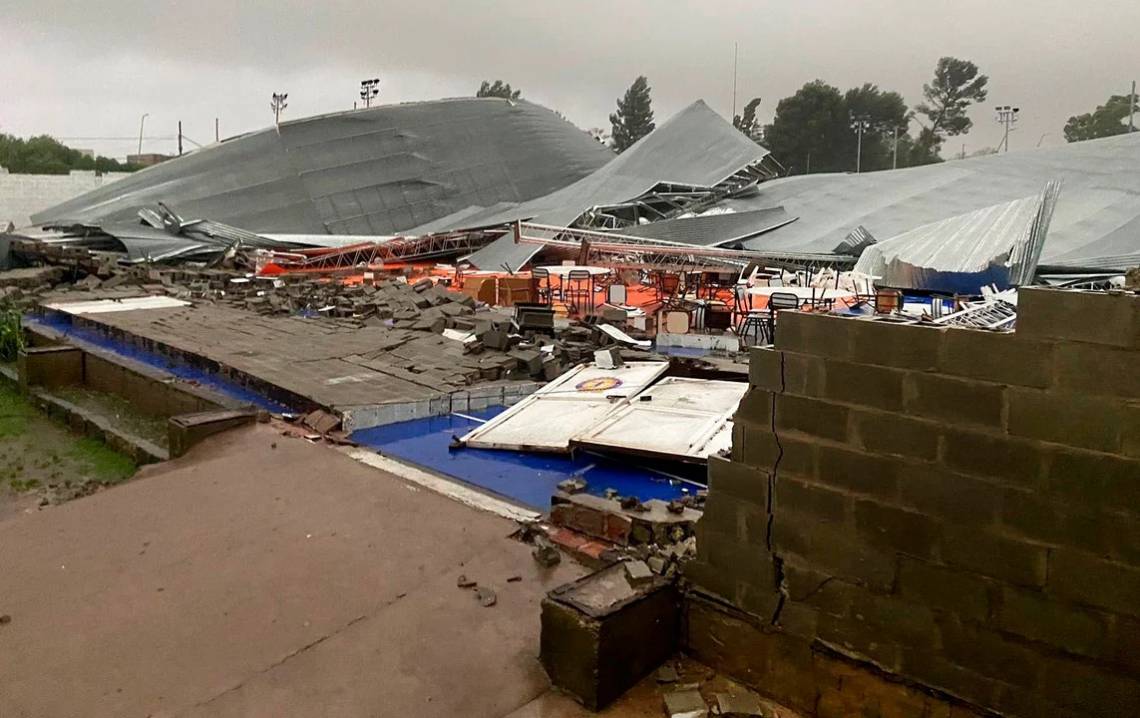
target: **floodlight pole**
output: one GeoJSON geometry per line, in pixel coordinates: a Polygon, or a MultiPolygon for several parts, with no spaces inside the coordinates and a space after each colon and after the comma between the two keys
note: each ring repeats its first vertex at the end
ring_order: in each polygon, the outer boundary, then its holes
{"type": "Polygon", "coordinates": [[[370,107],[372,100],[378,96],[379,90],[379,78],[373,78],[360,81],[361,88],[359,94],[360,98],[364,101],[365,108],[370,107]]]}
{"type": "Polygon", "coordinates": [[[851,115],[851,128],[857,132],[857,155],[856,174],[861,173],[861,162],[862,140],[864,131],[869,130],[871,125],[870,120],[865,116],[858,116],[851,115]]]}
{"type": "Polygon", "coordinates": [[[735,123],[737,103],[737,80],[738,58],[738,42],[734,44],[734,59],[733,82],[732,113],[732,117],[735,123]]]}
{"type": "Polygon", "coordinates": [[[893,150],[893,154],[892,169],[897,169],[898,165],[898,147],[899,129],[896,125],[894,129],[893,150]]]}
{"type": "Polygon", "coordinates": [[[1002,143],[1004,146],[1004,151],[1008,153],[1009,147],[1009,137],[1012,125],[1018,121],[1020,108],[1009,106],[996,106],[998,124],[1004,124],[1004,135],[1002,143]]]}

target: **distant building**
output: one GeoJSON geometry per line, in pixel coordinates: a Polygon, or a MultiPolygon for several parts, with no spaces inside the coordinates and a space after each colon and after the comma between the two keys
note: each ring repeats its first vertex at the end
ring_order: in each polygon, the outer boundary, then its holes
{"type": "Polygon", "coordinates": [[[149,167],[160,163],[172,158],[171,156],[157,153],[145,153],[143,154],[134,154],[128,155],[126,159],[128,164],[143,167],[149,167]]]}

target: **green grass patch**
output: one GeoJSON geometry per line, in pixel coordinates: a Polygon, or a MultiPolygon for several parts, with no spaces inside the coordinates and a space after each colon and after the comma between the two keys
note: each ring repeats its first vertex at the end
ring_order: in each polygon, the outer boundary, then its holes
{"type": "Polygon", "coordinates": [[[92,479],[106,485],[118,483],[128,478],[134,474],[137,468],[135,462],[130,458],[109,448],[101,441],[91,438],[84,438],[78,440],[67,452],[70,458],[86,468],[92,479]]]}
{"type": "Polygon", "coordinates": [[[28,419],[34,415],[35,410],[18,392],[4,385],[0,385],[0,438],[9,438],[23,435],[28,430],[28,419]]]}

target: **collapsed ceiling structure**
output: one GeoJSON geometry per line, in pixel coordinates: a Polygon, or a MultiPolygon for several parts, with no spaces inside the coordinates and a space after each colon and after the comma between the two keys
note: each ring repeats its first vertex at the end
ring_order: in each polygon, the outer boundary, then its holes
{"type": "Polygon", "coordinates": [[[490,98],[449,100],[380,107],[299,120],[223,142],[125,178],[32,217],[36,224],[116,240],[134,261],[200,257],[239,245],[303,252],[290,260],[296,266],[344,266],[370,258],[457,255],[477,269],[516,272],[540,254],[572,255],[571,242],[604,243],[615,257],[627,246],[637,256],[685,258],[676,247],[693,247],[693,265],[723,260],[733,266],[746,256],[849,266],[875,237],[894,237],[876,248],[865,260],[900,261],[910,267],[911,285],[940,274],[982,275],[992,270],[1017,282],[1036,269],[1038,255],[1053,268],[1122,269],[1140,262],[1140,136],[1125,136],[1041,150],[983,157],[893,171],[784,177],[768,152],[698,100],[618,156],[552,112],[531,103],[490,98]],[[1021,214],[987,209],[998,203],[1016,203],[1055,179],[1066,186],[1051,222],[1034,234],[1026,262],[1012,267],[1011,243],[991,237],[996,226],[979,218],[1021,214]],[[968,255],[976,249],[994,262],[984,271],[968,255]],[[373,250],[399,236],[392,252],[373,250]],[[656,244],[665,253],[648,251],[645,243],[656,244]],[[937,252],[946,236],[956,239],[937,252]]]}

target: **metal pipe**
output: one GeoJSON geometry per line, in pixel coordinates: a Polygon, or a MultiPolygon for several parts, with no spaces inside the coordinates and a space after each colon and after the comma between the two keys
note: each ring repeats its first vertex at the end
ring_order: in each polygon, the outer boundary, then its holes
{"type": "Polygon", "coordinates": [[[143,113],[140,119],[140,127],[139,134],[138,149],[137,154],[141,155],[144,128],[145,120],[149,115],[149,113],[143,113]]]}

